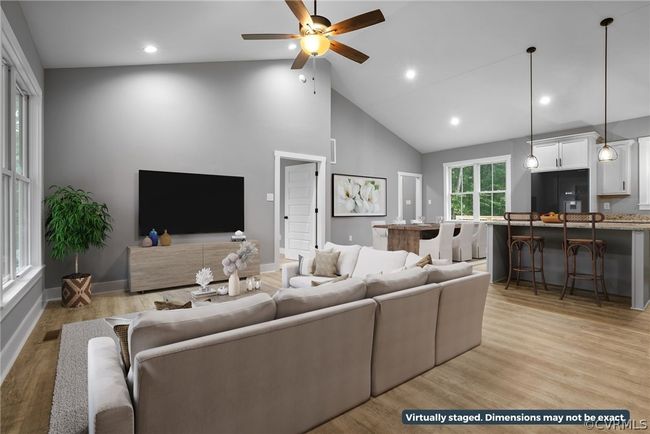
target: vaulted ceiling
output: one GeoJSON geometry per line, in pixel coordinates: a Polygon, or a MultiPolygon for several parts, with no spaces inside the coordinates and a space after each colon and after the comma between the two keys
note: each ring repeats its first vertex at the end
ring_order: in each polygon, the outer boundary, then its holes
{"type": "MultiPolygon", "coordinates": [[[[321,1],[318,12],[335,21],[381,7],[387,22],[337,38],[371,56],[362,66],[330,53],[325,56],[331,63],[333,87],[422,153],[527,135],[529,114],[527,46],[535,45],[535,129],[539,133],[603,123],[603,30],[598,24],[603,17],[615,17],[609,33],[609,118],[613,121],[650,115],[650,2],[593,2],[577,1],[467,2],[321,1]],[[409,67],[417,72],[414,80],[406,80],[404,74],[409,67]],[[543,95],[551,97],[551,103],[543,106],[536,101],[543,95]],[[453,116],[461,119],[458,126],[449,125],[453,116]]],[[[240,33],[295,32],[297,22],[283,1],[148,2],[32,1],[20,3],[45,68],[268,59],[292,59],[297,53],[289,50],[287,41],[242,41],[240,33]],[[141,49],[150,42],[160,48],[154,56],[145,54],[141,49]]]]}

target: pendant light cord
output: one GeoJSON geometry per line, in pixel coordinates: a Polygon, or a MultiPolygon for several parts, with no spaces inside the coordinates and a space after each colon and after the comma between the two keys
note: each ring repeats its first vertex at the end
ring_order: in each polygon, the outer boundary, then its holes
{"type": "Polygon", "coordinates": [[[609,146],[607,143],[607,26],[605,26],[605,138],[604,136],[605,142],[605,146],[609,146]]]}
{"type": "Polygon", "coordinates": [[[530,52],[530,155],[533,155],[533,52],[530,52]]]}

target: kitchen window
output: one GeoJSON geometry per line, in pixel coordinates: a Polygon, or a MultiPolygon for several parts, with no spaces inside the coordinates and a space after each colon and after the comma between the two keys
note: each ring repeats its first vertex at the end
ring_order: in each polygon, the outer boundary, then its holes
{"type": "Polygon", "coordinates": [[[497,217],[501,217],[506,211],[510,210],[510,155],[457,162],[445,163],[444,168],[445,180],[444,184],[445,198],[445,220],[487,220],[497,217]]]}

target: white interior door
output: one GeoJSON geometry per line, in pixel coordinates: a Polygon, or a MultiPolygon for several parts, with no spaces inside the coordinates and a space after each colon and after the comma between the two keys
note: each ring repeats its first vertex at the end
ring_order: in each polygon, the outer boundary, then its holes
{"type": "Polygon", "coordinates": [[[285,167],[285,212],[284,216],[285,234],[285,258],[297,260],[299,254],[306,254],[314,250],[316,242],[315,220],[316,198],[316,163],[310,163],[285,167]]]}

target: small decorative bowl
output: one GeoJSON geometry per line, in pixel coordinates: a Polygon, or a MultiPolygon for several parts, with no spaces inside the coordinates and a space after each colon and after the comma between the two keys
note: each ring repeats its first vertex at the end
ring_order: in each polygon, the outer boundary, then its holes
{"type": "Polygon", "coordinates": [[[557,214],[545,214],[540,216],[541,220],[545,223],[562,223],[559,219],[559,215],[557,214]]]}

